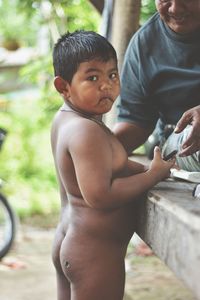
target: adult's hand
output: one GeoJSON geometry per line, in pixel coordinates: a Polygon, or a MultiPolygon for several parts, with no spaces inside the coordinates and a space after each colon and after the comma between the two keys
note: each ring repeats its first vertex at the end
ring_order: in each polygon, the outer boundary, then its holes
{"type": "Polygon", "coordinates": [[[183,114],[181,118],[177,124],[175,129],[174,131],[175,133],[179,133],[183,131],[186,127],[186,126],[190,124],[192,126],[191,131],[187,138],[187,140],[183,143],[182,147],[182,151],[179,154],[179,156],[187,156],[192,154],[199,150],[200,150],[200,105],[188,110],[183,114]]]}

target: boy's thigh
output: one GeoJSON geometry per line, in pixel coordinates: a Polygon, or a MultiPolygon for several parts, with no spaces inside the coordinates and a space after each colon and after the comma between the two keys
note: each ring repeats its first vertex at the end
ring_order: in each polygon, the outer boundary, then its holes
{"type": "Polygon", "coordinates": [[[57,276],[57,299],[60,300],[71,300],[71,293],[70,284],[66,277],[65,277],[64,273],[61,273],[57,271],[56,278],[57,276]]]}
{"type": "Polygon", "coordinates": [[[111,259],[108,259],[108,257],[102,257],[102,259],[98,259],[89,264],[85,270],[82,270],[81,275],[77,281],[71,283],[71,294],[72,300],[89,300],[87,299],[94,300],[121,300],[123,299],[125,280],[125,273],[124,260],[120,258],[115,260],[111,259]]]}

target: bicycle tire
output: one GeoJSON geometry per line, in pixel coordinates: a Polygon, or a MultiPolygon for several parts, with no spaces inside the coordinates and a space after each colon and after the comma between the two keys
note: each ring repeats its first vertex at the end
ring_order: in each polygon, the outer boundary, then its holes
{"type": "Polygon", "coordinates": [[[16,221],[15,214],[12,209],[8,201],[4,195],[0,193],[0,260],[8,253],[12,246],[14,241],[16,230],[16,221]]]}

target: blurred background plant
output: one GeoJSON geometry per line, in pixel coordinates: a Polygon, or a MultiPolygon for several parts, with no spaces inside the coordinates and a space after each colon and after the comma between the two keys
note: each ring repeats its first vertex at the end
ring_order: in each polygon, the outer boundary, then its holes
{"type": "MultiPolygon", "coordinates": [[[[0,46],[5,47],[4,40],[14,40],[19,47],[34,49],[34,54],[29,61],[18,68],[17,79],[23,87],[23,89],[12,90],[12,80],[5,74],[0,76],[0,126],[8,131],[7,138],[0,154],[0,176],[6,182],[4,190],[21,219],[38,214],[47,216],[53,214],[57,214],[60,205],[53,161],[51,153],[49,133],[52,119],[55,112],[63,101],[53,87],[53,72],[51,55],[53,44],[62,33],[79,29],[93,30],[98,31],[101,19],[99,14],[88,0],[68,0],[64,1],[54,0],[0,0],[0,46]],[[3,92],[1,88],[1,76],[3,76],[3,80],[10,83],[10,91],[3,92]]],[[[145,21],[155,11],[154,0],[143,0],[141,14],[141,23],[145,21]]],[[[1,51],[0,53],[0,63],[1,61],[1,51]]],[[[13,72],[12,67],[10,72],[13,72]]]]}
{"type": "Polygon", "coordinates": [[[14,0],[1,0],[0,3],[0,45],[1,45],[9,50],[15,50],[20,47],[25,46],[34,46],[36,38],[40,23],[39,17],[37,13],[33,15],[30,19],[27,14],[25,10],[20,10],[18,6],[18,2],[14,0]]]}

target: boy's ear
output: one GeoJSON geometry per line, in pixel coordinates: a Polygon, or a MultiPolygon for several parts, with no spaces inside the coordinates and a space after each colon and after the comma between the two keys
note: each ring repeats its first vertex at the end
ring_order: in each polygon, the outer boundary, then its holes
{"type": "Polygon", "coordinates": [[[65,96],[68,94],[68,90],[67,85],[68,87],[67,81],[66,81],[62,78],[60,76],[56,76],[54,80],[54,85],[57,91],[61,94],[65,96]]]}

